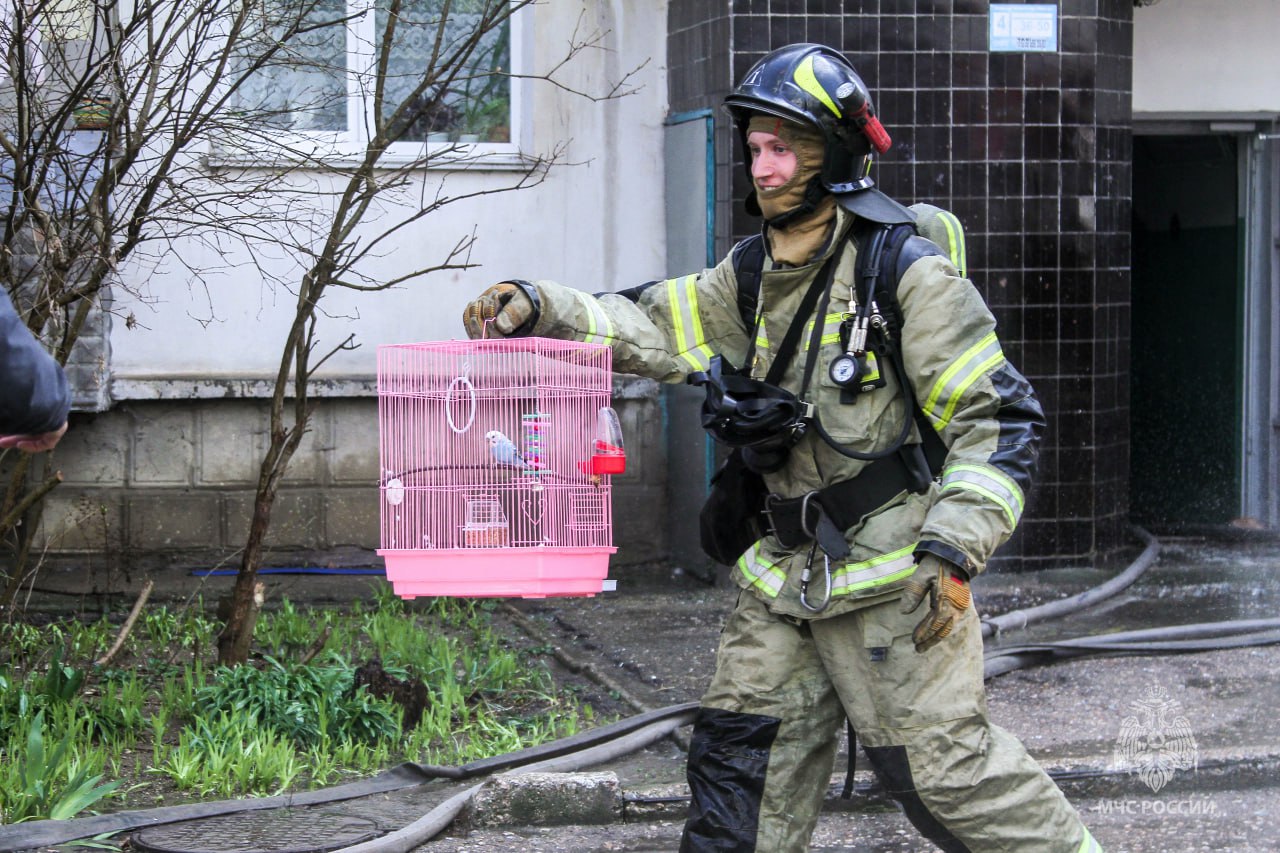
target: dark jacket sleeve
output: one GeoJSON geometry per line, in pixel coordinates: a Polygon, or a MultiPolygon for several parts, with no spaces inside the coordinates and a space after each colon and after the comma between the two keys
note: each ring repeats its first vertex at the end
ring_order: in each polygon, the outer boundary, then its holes
{"type": "Polygon", "coordinates": [[[12,435],[39,434],[53,431],[65,424],[70,407],[70,390],[62,368],[34,337],[18,315],[7,293],[0,287],[0,365],[4,378],[0,386],[0,434],[12,435]]]}

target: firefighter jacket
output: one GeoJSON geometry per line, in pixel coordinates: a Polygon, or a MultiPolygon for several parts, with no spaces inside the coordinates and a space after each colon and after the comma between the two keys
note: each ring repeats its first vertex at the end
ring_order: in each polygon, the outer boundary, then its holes
{"type": "MultiPolygon", "coordinates": [[[[790,551],[769,535],[747,550],[732,569],[735,582],[768,602],[772,611],[807,619],[818,615],[801,603],[801,573],[812,558],[809,604],[824,595],[823,569],[830,572],[830,602],[819,615],[828,617],[897,597],[920,552],[935,553],[975,576],[1018,524],[1030,486],[1044,416],[1028,382],[1004,357],[990,311],[971,282],[961,276],[941,250],[925,252],[900,273],[897,295],[904,321],[899,344],[907,374],[924,414],[947,448],[946,465],[924,493],[901,492],[845,532],[851,555],[837,563],[806,545],[790,551]]],[[[616,369],[672,383],[705,369],[714,353],[740,365],[748,350],[748,334],[738,309],[736,277],[730,255],[712,269],[614,294],[591,295],[548,281],[533,282],[541,308],[532,334],[609,344],[616,369]]],[[[805,294],[829,255],[838,252],[830,301],[823,316],[813,316],[779,384],[799,395],[814,322],[822,324],[821,350],[804,399],[815,404],[826,433],[847,448],[865,453],[891,447],[912,412],[898,375],[880,365],[886,384],[845,403],[828,372],[829,361],[843,353],[838,326],[851,307],[856,248],[847,237],[853,216],[840,209],[832,239],[818,257],[800,268],[776,268],[767,258],[760,284],[753,378],[763,378],[805,294]]],[[[793,449],[783,469],[764,478],[770,491],[788,499],[855,477],[867,463],[846,457],[810,429],[793,449]]],[[[911,441],[921,440],[913,423],[911,441]]]]}

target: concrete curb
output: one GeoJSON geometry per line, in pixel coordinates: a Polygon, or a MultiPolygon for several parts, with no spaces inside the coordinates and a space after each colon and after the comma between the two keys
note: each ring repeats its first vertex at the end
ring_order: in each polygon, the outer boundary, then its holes
{"type": "MultiPolygon", "coordinates": [[[[537,773],[498,777],[488,782],[469,808],[468,819],[474,827],[593,825],[622,822],[683,821],[688,808],[689,790],[685,783],[642,786],[623,791],[614,772],[591,773],[537,773]]],[[[1097,801],[1091,808],[1139,808],[1152,803],[1168,808],[1221,789],[1271,786],[1280,775],[1280,747],[1262,747],[1252,750],[1209,750],[1200,755],[1195,768],[1175,772],[1167,783],[1154,790],[1133,769],[1113,768],[1110,756],[1046,761],[1041,763],[1070,799],[1077,802],[1097,801]]],[[[897,806],[887,797],[870,771],[855,773],[855,792],[849,800],[840,798],[845,775],[833,775],[823,811],[828,812],[890,811],[897,806]]]]}
{"type": "Polygon", "coordinates": [[[533,772],[524,774],[495,776],[486,781],[471,799],[463,819],[474,827],[589,825],[616,822],[624,817],[623,792],[617,775],[612,772],[533,772]]]}

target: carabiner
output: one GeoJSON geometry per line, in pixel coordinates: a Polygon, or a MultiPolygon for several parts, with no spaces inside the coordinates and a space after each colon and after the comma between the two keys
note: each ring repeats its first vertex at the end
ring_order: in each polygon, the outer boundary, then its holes
{"type": "Polygon", "coordinates": [[[823,570],[825,582],[825,594],[822,603],[818,606],[814,606],[809,603],[807,595],[808,587],[811,577],[811,568],[814,556],[818,546],[816,540],[811,547],[805,567],[801,574],[800,602],[809,612],[820,613],[830,604],[832,585],[829,558],[824,550],[823,555],[824,563],[823,570]]]}

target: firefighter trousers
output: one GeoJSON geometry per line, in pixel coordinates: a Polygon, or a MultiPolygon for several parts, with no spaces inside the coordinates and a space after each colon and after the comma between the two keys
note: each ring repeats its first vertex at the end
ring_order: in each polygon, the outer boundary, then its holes
{"type": "Polygon", "coordinates": [[[987,721],[980,623],[972,607],[948,639],[923,654],[915,652],[910,633],[923,613],[900,614],[897,599],[826,619],[797,620],[772,614],[758,597],[743,591],[721,634],[716,671],[695,724],[687,767],[693,802],[681,846],[682,853],[806,851],[830,782],[841,724],[847,714],[882,785],[921,833],[947,853],[998,851],[1013,853],[1097,853],[1101,851],[1066,798],[1015,737],[987,721]]]}

